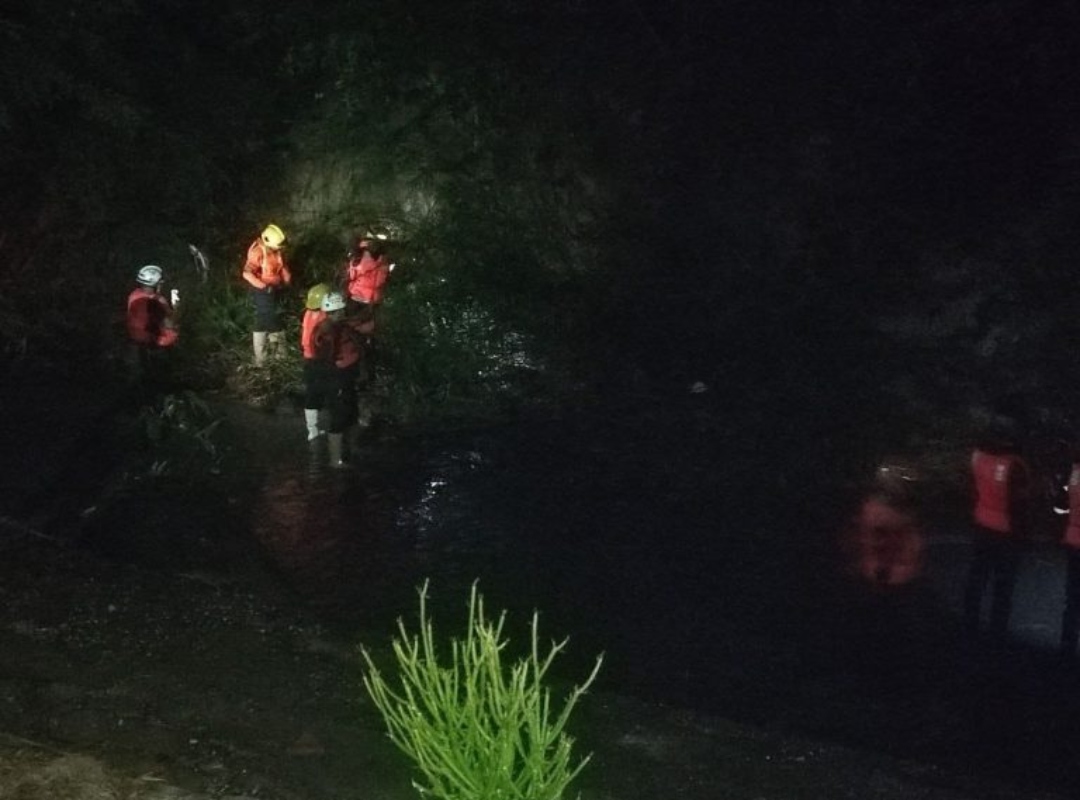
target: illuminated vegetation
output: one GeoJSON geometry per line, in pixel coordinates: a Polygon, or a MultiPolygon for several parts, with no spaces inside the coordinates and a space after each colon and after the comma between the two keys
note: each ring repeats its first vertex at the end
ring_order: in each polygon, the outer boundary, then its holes
{"type": "Polygon", "coordinates": [[[445,800],[487,800],[491,798],[517,798],[521,800],[557,800],[588,762],[588,756],[574,764],[571,759],[572,741],[565,729],[573,709],[594,680],[601,666],[600,657],[586,681],[572,690],[561,711],[554,707],[545,684],[552,662],[567,642],[554,643],[545,655],[540,649],[537,616],[532,617],[530,656],[508,666],[503,660],[508,641],[503,637],[505,612],[494,621],[485,616],[483,600],[474,584],[469,603],[468,628],[464,639],[451,640],[449,660],[438,658],[432,624],[427,612],[427,584],[420,590],[419,633],[411,634],[399,620],[400,637],[393,644],[401,684],[396,689],[385,679],[366,650],[362,651],[369,670],[364,678],[366,688],[384,718],[391,740],[414,761],[424,780],[414,784],[421,794],[445,800]]]}

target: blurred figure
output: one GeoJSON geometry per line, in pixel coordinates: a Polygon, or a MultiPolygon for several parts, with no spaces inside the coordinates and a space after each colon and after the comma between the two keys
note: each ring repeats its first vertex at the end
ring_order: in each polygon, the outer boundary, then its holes
{"type": "Polygon", "coordinates": [[[363,355],[363,343],[357,330],[345,317],[345,299],[340,292],[331,291],[322,300],[322,309],[327,316],[315,327],[312,337],[315,359],[321,363],[319,368],[329,371],[327,406],[329,411],[328,445],[330,466],[334,468],[347,468],[349,455],[345,449],[347,435],[355,428],[357,421],[357,394],[356,387],[358,367],[363,355]]]}
{"type": "Polygon", "coordinates": [[[253,335],[253,349],[255,366],[264,365],[268,351],[277,354],[282,348],[282,326],[277,305],[279,291],[291,283],[291,274],[283,258],[281,251],[285,242],[285,235],[281,228],[271,223],[248,248],[242,274],[243,279],[249,284],[255,310],[255,321],[253,335]]]}
{"type": "Polygon", "coordinates": [[[319,283],[310,288],[306,296],[304,313],[301,322],[301,335],[300,340],[303,359],[303,375],[305,388],[304,403],[304,412],[308,441],[314,441],[325,432],[319,428],[319,413],[325,406],[333,374],[328,365],[316,357],[314,338],[315,329],[326,319],[326,313],[322,308],[324,300],[331,290],[327,283],[319,283]]]}
{"type": "Polygon", "coordinates": [[[874,588],[881,590],[894,589],[909,584],[921,575],[924,550],[924,540],[918,516],[911,503],[896,494],[885,491],[875,491],[866,496],[855,515],[852,526],[853,566],[858,577],[874,588]]]}
{"type": "Polygon", "coordinates": [[[1074,449],[1071,459],[1071,468],[1062,492],[1064,496],[1055,503],[1055,511],[1068,515],[1062,540],[1066,553],[1065,602],[1061,625],[1060,652],[1062,656],[1071,658],[1075,656],[1080,635],[1080,449],[1074,449]]]}
{"type": "Polygon", "coordinates": [[[131,349],[132,366],[145,399],[168,390],[171,380],[169,356],[179,337],[173,305],[161,292],[163,277],[163,270],[158,265],[146,265],[139,269],[136,278],[136,287],[127,298],[126,327],[131,349]]]}
{"type": "Polygon", "coordinates": [[[1007,633],[1014,591],[1025,546],[1030,535],[1032,478],[1030,466],[1021,455],[1018,443],[1010,432],[997,429],[974,449],[971,460],[971,474],[974,486],[972,558],[966,587],[964,604],[965,622],[970,630],[977,631],[981,628],[983,594],[990,585],[989,631],[997,638],[1003,638],[1007,633]]]}

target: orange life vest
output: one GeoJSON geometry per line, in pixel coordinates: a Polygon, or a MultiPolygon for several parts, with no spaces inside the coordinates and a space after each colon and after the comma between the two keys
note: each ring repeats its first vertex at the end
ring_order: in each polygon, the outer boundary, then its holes
{"type": "Polygon", "coordinates": [[[314,340],[314,334],[316,329],[327,317],[326,313],[320,310],[314,310],[306,309],[301,322],[301,348],[304,359],[312,359],[316,358],[316,352],[314,340]]]}
{"type": "Polygon", "coordinates": [[[982,527],[1003,535],[1015,534],[1018,521],[1012,518],[1012,510],[1018,498],[1013,496],[1014,481],[1018,478],[1026,478],[1027,466],[1019,456],[1010,454],[992,454],[978,449],[973,452],[971,464],[975,485],[976,498],[973,518],[982,527]]]}
{"type": "Polygon", "coordinates": [[[290,281],[291,277],[280,250],[273,250],[265,246],[260,239],[256,239],[249,247],[244,268],[244,273],[252,275],[269,286],[277,286],[290,281]]]}
{"type": "Polygon", "coordinates": [[[389,266],[384,256],[375,257],[365,250],[361,257],[350,261],[348,269],[348,292],[351,299],[366,303],[374,304],[381,301],[385,285],[389,276],[389,266]]]}
{"type": "Polygon", "coordinates": [[[127,302],[126,324],[129,337],[132,342],[143,346],[162,347],[170,347],[175,344],[178,338],[178,333],[171,323],[173,311],[171,306],[163,296],[147,288],[138,287],[129,294],[127,302]]]}
{"type": "Polygon", "coordinates": [[[325,319],[314,330],[312,336],[313,350],[316,357],[326,361],[330,361],[339,369],[346,369],[358,363],[363,355],[363,347],[355,330],[346,321],[325,319]]]}

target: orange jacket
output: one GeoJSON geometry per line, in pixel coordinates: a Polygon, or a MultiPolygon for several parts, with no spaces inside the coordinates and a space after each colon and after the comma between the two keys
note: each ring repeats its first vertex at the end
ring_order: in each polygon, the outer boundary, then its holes
{"type": "Polygon", "coordinates": [[[366,303],[374,304],[381,301],[385,285],[390,273],[389,265],[385,256],[374,257],[366,249],[360,258],[350,260],[348,267],[348,283],[347,290],[351,299],[366,303]]]}
{"type": "Polygon", "coordinates": [[[283,258],[280,250],[273,250],[265,246],[260,239],[256,239],[248,248],[245,265],[243,269],[242,278],[258,290],[268,286],[273,287],[291,283],[291,274],[283,258]]]}
{"type": "Polygon", "coordinates": [[[153,290],[143,287],[137,287],[128,295],[126,321],[128,334],[131,341],[142,346],[159,347],[170,347],[175,344],[179,335],[173,324],[173,309],[166,298],[153,290]]]}
{"type": "Polygon", "coordinates": [[[1007,536],[1020,533],[1024,523],[1019,510],[1027,495],[1028,467],[1021,457],[1011,454],[995,454],[976,449],[972,456],[971,466],[975,484],[976,497],[974,515],[975,522],[989,530],[1007,536]]]}
{"type": "Polygon", "coordinates": [[[327,318],[326,313],[320,310],[316,310],[306,309],[301,321],[301,337],[300,342],[304,359],[312,359],[316,358],[316,353],[315,344],[313,340],[316,328],[327,318]]]}

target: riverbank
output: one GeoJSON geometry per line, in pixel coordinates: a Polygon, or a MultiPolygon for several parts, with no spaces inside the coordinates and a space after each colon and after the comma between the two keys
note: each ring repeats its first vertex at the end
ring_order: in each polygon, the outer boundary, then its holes
{"type": "MultiPolygon", "coordinates": [[[[380,720],[362,690],[355,643],[341,640],[284,598],[249,580],[223,581],[197,571],[149,570],[116,563],[86,551],[5,528],[0,551],[4,571],[0,630],[0,798],[275,798],[279,800],[371,799],[395,800],[413,797],[408,764],[383,735],[380,720]]],[[[1054,796],[985,785],[978,779],[920,764],[604,692],[586,696],[572,725],[581,751],[595,754],[577,786],[586,800],[660,800],[879,798],[883,800],[982,800],[1054,796]]]]}

